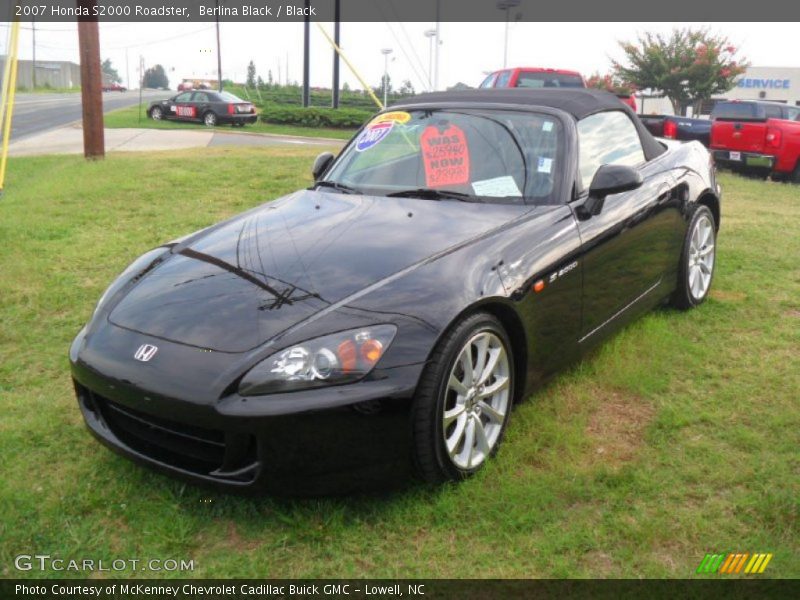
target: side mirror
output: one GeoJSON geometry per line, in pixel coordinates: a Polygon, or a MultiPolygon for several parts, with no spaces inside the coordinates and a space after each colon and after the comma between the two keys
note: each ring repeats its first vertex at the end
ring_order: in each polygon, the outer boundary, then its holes
{"type": "Polygon", "coordinates": [[[605,197],[609,195],[625,192],[639,188],[644,183],[641,174],[630,166],[607,164],[601,166],[595,174],[590,185],[588,198],[581,211],[584,218],[599,214],[602,209],[605,197]]]}
{"type": "Polygon", "coordinates": [[[312,174],[315,182],[320,179],[320,178],[326,171],[334,159],[334,155],[330,152],[324,152],[317,156],[313,164],[312,170],[312,174]]]}

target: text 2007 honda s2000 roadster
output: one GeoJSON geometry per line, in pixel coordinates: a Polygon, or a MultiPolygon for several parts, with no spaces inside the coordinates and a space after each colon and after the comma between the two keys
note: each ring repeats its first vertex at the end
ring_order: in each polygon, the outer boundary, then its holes
{"type": "Polygon", "coordinates": [[[346,490],[383,475],[397,479],[414,469],[428,481],[458,480],[479,470],[497,451],[514,406],[547,377],[635,317],[666,301],[685,309],[702,303],[709,291],[715,267],[715,240],[720,221],[720,193],[710,155],[700,143],[658,142],[615,96],[588,90],[491,90],[422,94],[374,117],[338,155],[321,154],[314,166],[315,185],[143,254],[109,287],[70,349],[70,360],[80,408],[92,434],[118,452],[173,474],[230,487],[310,494],[346,490]]]}

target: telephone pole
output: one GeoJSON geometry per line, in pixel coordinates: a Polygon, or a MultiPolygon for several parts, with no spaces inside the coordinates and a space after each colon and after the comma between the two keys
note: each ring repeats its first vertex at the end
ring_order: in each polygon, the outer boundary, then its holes
{"type": "MultiPolygon", "coordinates": [[[[100,56],[98,20],[94,19],[78,20],[78,27],[80,62],[84,150],[85,157],[89,159],[103,158],[105,153],[104,144],[102,89],[102,76],[100,56]]],[[[96,0],[78,0],[78,6],[87,8],[89,14],[93,14],[93,10],[96,0]]]]}
{"type": "Polygon", "coordinates": [[[36,29],[35,18],[32,17],[31,23],[32,29],[32,87],[35,91],[36,87],[36,29]]]}
{"type": "Polygon", "coordinates": [[[218,73],[218,87],[219,93],[223,91],[221,64],[220,30],[219,7],[220,3],[219,0],[216,0],[216,6],[217,10],[216,15],[216,35],[217,51],[218,73]]]}

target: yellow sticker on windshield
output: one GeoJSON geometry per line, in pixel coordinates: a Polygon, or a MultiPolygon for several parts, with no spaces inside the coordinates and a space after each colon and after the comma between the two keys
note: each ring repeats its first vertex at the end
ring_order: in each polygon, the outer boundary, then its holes
{"type": "Polygon", "coordinates": [[[394,111],[386,113],[377,116],[373,121],[373,123],[387,122],[391,122],[399,124],[404,124],[411,119],[411,115],[404,111],[394,111]]]}

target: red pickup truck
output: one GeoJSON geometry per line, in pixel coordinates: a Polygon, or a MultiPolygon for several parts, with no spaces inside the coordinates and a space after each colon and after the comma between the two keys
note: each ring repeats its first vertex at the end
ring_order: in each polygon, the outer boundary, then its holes
{"type": "MultiPolygon", "coordinates": [[[[580,73],[569,70],[534,67],[516,67],[493,72],[487,76],[479,86],[481,88],[506,88],[510,87],[531,88],[585,88],[586,84],[580,73]]],[[[636,112],[637,105],[633,95],[618,95],[621,101],[629,106],[636,112]]]]}
{"type": "Polygon", "coordinates": [[[800,183],[800,108],[778,103],[751,101],[723,101],[717,103],[712,112],[711,149],[717,163],[737,171],[752,172],[800,183]]]}

